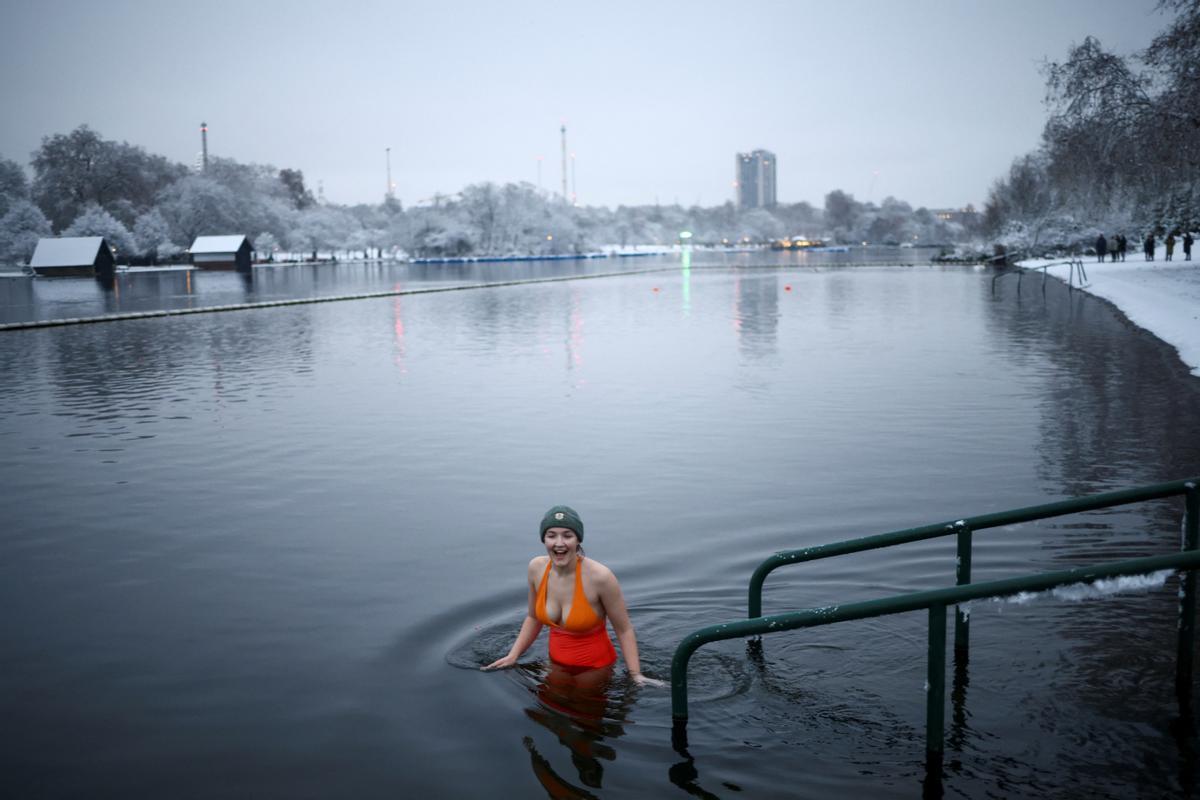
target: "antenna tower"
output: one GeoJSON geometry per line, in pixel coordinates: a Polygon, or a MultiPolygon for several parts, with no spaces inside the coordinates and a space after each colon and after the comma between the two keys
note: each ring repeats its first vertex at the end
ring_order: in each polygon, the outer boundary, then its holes
{"type": "Polygon", "coordinates": [[[390,147],[385,148],[387,168],[387,190],[385,196],[388,200],[393,200],[395,196],[394,188],[395,188],[392,178],[390,162],[390,147]]]}
{"type": "Polygon", "coordinates": [[[202,122],[201,125],[202,150],[201,167],[201,172],[207,172],[208,159],[207,136],[208,129],[206,122],[202,122]]]}
{"type": "Polygon", "coordinates": [[[567,139],[565,121],[561,127],[562,149],[562,197],[564,202],[569,202],[568,193],[567,153],[567,139]]]}

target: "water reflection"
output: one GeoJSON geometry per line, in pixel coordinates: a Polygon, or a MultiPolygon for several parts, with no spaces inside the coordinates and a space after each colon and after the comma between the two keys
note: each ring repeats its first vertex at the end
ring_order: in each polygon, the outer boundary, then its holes
{"type": "Polygon", "coordinates": [[[175,299],[190,296],[192,284],[192,270],[172,270],[133,275],[126,273],[96,276],[95,282],[103,294],[104,305],[101,313],[110,314],[128,312],[156,310],[175,305],[175,299]]]}
{"type": "Polygon", "coordinates": [[[779,309],[779,279],[776,273],[743,273],[738,275],[735,282],[734,328],[738,338],[738,342],[744,353],[751,356],[769,355],[775,351],[780,314],[779,309]]]}
{"type": "Polygon", "coordinates": [[[1056,375],[1056,379],[1036,381],[1043,394],[1030,398],[1030,410],[1038,412],[1042,436],[1038,449],[1043,477],[1061,488],[1062,496],[1078,496],[1143,483],[1153,483],[1193,473],[1200,462],[1200,385],[1169,347],[1132,323],[1107,303],[1068,288],[1056,280],[1049,280],[1044,293],[1026,284],[1021,291],[1011,278],[997,282],[996,291],[983,300],[987,324],[1001,356],[1023,374],[1056,375]],[[1131,382],[1140,388],[1135,393],[1127,390],[1131,382]]]}
{"type": "Polygon", "coordinates": [[[34,288],[34,278],[21,276],[23,277],[0,277],[0,320],[7,321],[9,315],[15,311],[32,305],[35,297],[34,288]]]}
{"type": "MultiPolygon", "coordinates": [[[[615,761],[616,751],[607,741],[625,735],[624,725],[636,696],[631,682],[615,679],[613,667],[580,670],[549,663],[533,691],[536,702],[525,709],[526,716],[552,733],[568,752],[580,783],[594,789],[602,789],[604,770],[603,761],[615,761]]],[[[591,798],[596,796],[563,778],[537,749],[532,739],[527,736],[522,740],[530,755],[534,774],[551,798],[591,798]]]]}
{"type": "MultiPolygon", "coordinates": [[[[565,351],[567,372],[571,373],[583,363],[583,353],[582,348],[584,340],[584,319],[580,302],[580,293],[578,287],[572,287],[566,323],[566,330],[565,351]]],[[[576,381],[575,387],[577,388],[584,382],[581,378],[576,381]]]]}
{"type": "MultiPolygon", "coordinates": [[[[394,346],[393,362],[403,375],[407,370],[405,364],[405,329],[402,300],[401,296],[397,295],[392,300],[393,321],[392,325],[394,346]]],[[[400,284],[396,284],[393,290],[398,292],[400,284]]]]}
{"type": "MultiPolygon", "coordinates": [[[[35,337],[37,367],[50,390],[56,416],[81,418],[81,427],[72,436],[133,436],[134,427],[184,419],[198,410],[197,403],[214,407],[231,400],[243,400],[252,393],[261,396],[281,380],[281,374],[259,375],[260,358],[278,359],[296,372],[309,370],[313,352],[312,329],[306,314],[297,309],[226,315],[221,326],[193,326],[190,319],[159,318],[124,322],[119,326],[78,326],[35,337]],[[192,377],[181,381],[181,370],[192,377]]],[[[179,276],[167,279],[166,286],[185,280],[179,276]]],[[[139,427],[141,437],[151,436],[145,427],[139,427]]],[[[27,383],[16,388],[17,392],[33,388],[27,383]]]]}
{"type": "Polygon", "coordinates": [[[685,317],[689,315],[691,310],[691,273],[692,251],[689,245],[682,254],[681,259],[681,285],[682,313],[685,317]]]}
{"type": "Polygon", "coordinates": [[[946,751],[962,752],[970,734],[969,715],[967,708],[967,697],[970,684],[969,663],[969,651],[955,647],[954,651],[953,664],[953,676],[950,694],[952,712],[946,742],[946,751]]]}

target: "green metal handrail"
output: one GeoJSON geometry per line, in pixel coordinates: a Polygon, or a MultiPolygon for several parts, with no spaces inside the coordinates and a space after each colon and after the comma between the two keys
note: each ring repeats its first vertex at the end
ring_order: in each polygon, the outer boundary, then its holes
{"type": "Polygon", "coordinates": [[[1080,289],[1085,288],[1089,280],[1081,257],[1074,256],[1066,260],[1050,262],[1033,267],[1027,267],[1020,265],[1019,261],[1026,256],[1022,255],[1015,258],[1009,256],[1013,268],[993,276],[991,286],[993,294],[998,280],[1008,274],[1016,273],[1018,277],[1018,294],[1020,291],[1022,278],[1026,271],[1042,270],[1042,276],[1041,288],[1044,295],[1046,289],[1048,268],[1054,266],[1069,266],[1068,289],[1074,290],[1074,278],[1078,273],[1080,280],[1080,289]]]}
{"type": "Polygon", "coordinates": [[[1177,495],[1185,496],[1185,515],[1181,552],[973,584],[967,584],[842,605],[836,605],[715,624],[691,633],[680,643],[671,662],[672,710],[678,734],[687,719],[687,666],[696,649],[707,643],[925,609],[929,611],[929,633],[926,759],[940,763],[944,736],[945,652],[945,608],[981,598],[1008,596],[1028,591],[1044,591],[1066,585],[1169,569],[1182,571],[1179,599],[1176,688],[1181,705],[1191,703],[1196,601],[1196,569],[1200,569],[1200,480],[1185,480],[977,517],[781,554],[775,557],[791,556],[777,565],[929,538],[982,528],[1177,495]],[[822,554],[809,557],[816,550],[822,554]]]}
{"type": "MultiPolygon", "coordinates": [[[[965,585],[971,583],[972,549],[972,531],[999,527],[1070,514],[1182,495],[1193,485],[1200,484],[1200,477],[1099,494],[1046,504],[964,518],[829,544],[778,552],[764,560],[754,571],[749,583],[748,616],[753,618],[762,616],[762,586],[768,574],[782,566],[872,550],[957,534],[956,585],[965,585]]],[[[955,649],[964,652],[969,647],[969,620],[962,609],[956,609],[955,649]]]]}

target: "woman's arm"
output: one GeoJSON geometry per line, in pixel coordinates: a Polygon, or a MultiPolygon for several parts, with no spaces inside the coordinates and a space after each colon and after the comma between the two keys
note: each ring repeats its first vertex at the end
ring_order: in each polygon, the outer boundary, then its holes
{"type": "Polygon", "coordinates": [[[661,681],[642,675],[635,629],[630,619],[619,583],[611,570],[604,568],[597,586],[602,604],[616,634],[626,666],[632,679],[639,685],[648,684],[658,686],[666,685],[661,681]]]}
{"type": "Polygon", "coordinates": [[[507,655],[482,668],[484,670],[489,670],[514,666],[519,658],[530,646],[536,639],[543,627],[542,623],[532,616],[527,615],[515,641],[507,655]]]}
{"type": "Polygon", "coordinates": [[[527,576],[528,594],[527,613],[519,633],[507,655],[481,668],[485,670],[510,667],[516,664],[518,658],[529,648],[539,635],[543,625],[536,617],[535,609],[537,592],[533,582],[533,577],[536,573],[535,565],[538,560],[535,558],[530,564],[527,576]]]}

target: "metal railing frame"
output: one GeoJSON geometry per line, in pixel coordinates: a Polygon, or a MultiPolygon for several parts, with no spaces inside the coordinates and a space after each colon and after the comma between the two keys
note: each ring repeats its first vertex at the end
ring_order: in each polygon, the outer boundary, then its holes
{"type": "MultiPolygon", "coordinates": [[[[767,575],[782,566],[872,550],[952,535],[957,535],[956,586],[971,583],[973,532],[1071,514],[1183,495],[1189,486],[1200,483],[1200,477],[1104,493],[1045,504],[964,518],[829,544],[778,552],[761,562],[750,578],[748,597],[748,617],[762,617],[762,590],[767,575]]],[[[956,613],[955,634],[955,650],[966,650],[969,645],[969,620],[960,608],[956,613]]]]}
{"type": "Polygon", "coordinates": [[[1170,569],[1182,572],[1180,581],[1176,671],[1176,693],[1181,706],[1191,707],[1196,605],[1196,570],[1200,568],[1200,479],[1190,479],[1114,492],[970,518],[817,547],[779,553],[761,564],[751,582],[751,618],[707,626],[685,637],[676,650],[671,667],[672,709],[677,735],[683,741],[687,717],[687,665],[697,648],[713,642],[927,609],[929,616],[929,643],[927,672],[926,741],[927,763],[941,764],[944,736],[946,608],[953,604],[959,609],[955,635],[964,637],[955,644],[965,653],[968,629],[962,605],[972,600],[1048,590],[1062,586],[1170,569]],[[1181,495],[1186,499],[1181,552],[979,583],[970,584],[970,533],[974,530],[1181,495]],[[953,534],[959,534],[958,585],[950,587],[871,600],[760,617],[762,578],[777,566],[953,534]]]}
{"type": "Polygon", "coordinates": [[[1075,279],[1078,274],[1079,281],[1078,288],[1084,288],[1089,281],[1082,257],[1073,257],[1066,260],[1052,262],[1034,267],[1023,267],[1018,264],[1014,264],[1012,269],[1000,273],[992,277],[992,291],[995,291],[996,282],[1006,275],[1016,273],[1018,282],[1017,291],[1020,292],[1022,278],[1026,271],[1041,270],[1042,274],[1041,288],[1044,295],[1046,289],[1048,268],[1052,266],[1060,266],[1065,265],[1069,266],[1068,287],[1072,291],[1076,288],[1075,279]]]}

